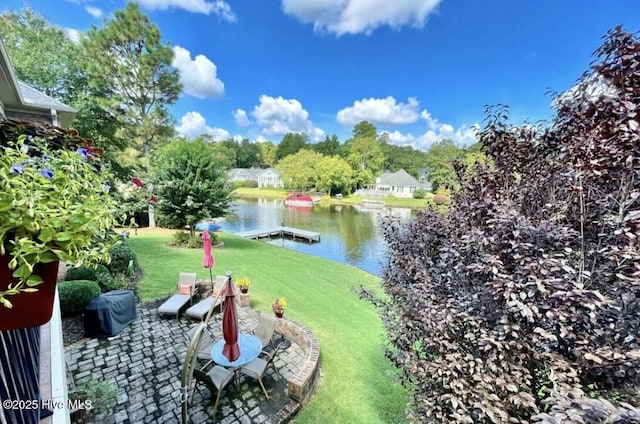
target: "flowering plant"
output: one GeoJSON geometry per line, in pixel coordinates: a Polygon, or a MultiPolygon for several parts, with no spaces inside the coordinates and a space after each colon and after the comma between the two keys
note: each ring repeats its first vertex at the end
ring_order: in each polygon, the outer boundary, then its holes
{"type": "Polygon", "coordinates": [[[139,214],[146,213],[150,202],[153,206],[158,203],[158,198],[152,194],[153,187],[150,183],[145,185],[139,178],[135,177],[128,182],[116,182],[114,196],[118,202],[118,207],[115,212],[117,221],[124,227],[126,226],[133,227],[138,227],[138,223],[136,219],[139,214]]]}
{"type": "Polygon", "coordinates": [[[285,309],[286,309],[287,305],[286,299],[283,297],[277,297],[279,298],[275,298],[271,305],[271,307],[274,313],[278,313],[280,314],[284,313],[285,309]]]}
{"type": "Polygon", "coordinates": [[[94,263],[108,263],[110,259],[108,249],[117,243],[118,238],[111,230],[114,224],[112,201],[109,192],[108,177],[97,157],[101,150],[91,147],[89,140],[80,139],[75,132],[54,128],[42,128],[4,120],[0,125],[0,256],[7,256],[9,268],[18,282],[13,284],[1,280],[0,303],[9,309],[13,306],[9,297],[24,292],[34,292],[43,279],[34,274],[34,266],[39,263],[48,263],[56,261],[70,262],[75,266],[94,263]]]}
{"type": "Polygon", "coordinates": [[[245,276],[238,278],[235,282],[235,284],[239,289],[244,290],[249,288],[251,284],[251,282],[249,278],[245,276]]]}

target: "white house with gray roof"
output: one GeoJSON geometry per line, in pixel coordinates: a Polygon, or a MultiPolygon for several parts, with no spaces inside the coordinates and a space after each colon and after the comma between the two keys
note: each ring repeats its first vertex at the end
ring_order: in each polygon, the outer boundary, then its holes
{"type": "Polygon", "coordinates": [[[385,172],[376,178],[376,182],[367,189],[359,190],[355,193],[358,195],[369,196],[380,196],[378,197],[391,196],[409,198],[413,197],[413,194],[416,189],[424,189],[430,192],[431,188],[429,181],[421,182],[409,174],[403,168],[395,172],[385,172]]]}
{"type": "Polygon", "coordinates": [[[281,172],[273,168],[262,169],[256,168],[235,168],[228,171],[228,177],[229,181],[242,181],[242,182],[251,180],[256,181],[259,188],[266,187],[282,188],[284,185],[281,179],[281,172]]]}

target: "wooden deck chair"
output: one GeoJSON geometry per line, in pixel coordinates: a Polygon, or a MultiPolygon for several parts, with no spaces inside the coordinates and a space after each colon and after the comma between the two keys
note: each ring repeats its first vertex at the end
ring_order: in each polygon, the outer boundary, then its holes
{"type": "Polygon", "coordinates": [[[186,304],[191,302],[195,293],[196,277],[196,273],[180,273],[177,285],[177,293],[168,298],[157,310],[158,314],[174,315],[178,318],[180,311],[186,304]]]}
{"type": "Polygon", "coordinates": [[[227,277],[225,276],[218,275],[215,280],[213,289],[210,295],[196,304],[192,306],[185,311],[185,315],[195,319],[204,320],[210,310],[213,310],[221,307],[224,298],[222,293],[227,277]]]}

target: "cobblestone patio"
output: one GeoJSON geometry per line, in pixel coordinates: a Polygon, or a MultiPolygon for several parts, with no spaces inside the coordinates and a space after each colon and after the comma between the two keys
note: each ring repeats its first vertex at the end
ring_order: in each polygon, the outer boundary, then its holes
{"type": "MultiPolygon", "coordinates": [[[[109,382],[117,388],[117,403],[111,412],[91,417],[85,422],[110,424],[131,423],[179,423],[181,419],[180,388],[180,374],[188,342],[185,333],[199,322],[184,317],[173,319],[158,316],[156,312],[157,304],[150,304],[138,308],[136,320],[127,326],[118,336],[107,339],[85,339],[69,347],[65,353],[69,371],[77,385],[91,379],[109,382]]],[[[273,370],[269,369],[263,381],[269,393],[268,401],[255,379],[240,377],[239,388],[231,384],[223,391],[215,418],[213,414],[214,397],[205,385],[198,385],[193,401],[189,403],[190,422],[197,424],[206,422],[235,423],[285,423],[299,407],[299,403],[288,397],[287,380],[297,372],[303,361],[303,349],[293,342],[290,347],[279,352],[274,363],[283,378],[278,377],[273,370]]],[[[247,307],[238,307],[240,332],[251,332],[257,324],[257,312],[247,307]]],[[[222,337],[221,314],[212,318],[209,327],[211,335],[217,339],[222,337]]]]}

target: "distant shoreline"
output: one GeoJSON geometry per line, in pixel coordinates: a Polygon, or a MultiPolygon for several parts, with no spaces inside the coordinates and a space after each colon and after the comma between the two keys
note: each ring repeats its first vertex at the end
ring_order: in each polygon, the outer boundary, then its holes
{"type": "MultiPolygon", "coordinates": [[[[232,191],[231,196],[237,198],[259,198],[280,199],[285,200],[291,191],[282,189],[262,189],[241,187],[232,191]]],[[[385,207],[396,207],[418,209],[426,207],[429,200],[431,199],[432,195],[428,194],[426,199],[400,198],[393,197],[365,198],[365,200],[373,200],[382,201],[385,207]]],[[[317,203],[325,205],[360,205],[363,198],[359,196],[346,196],[340,199],[334,197],[330,197],[325,194],[314,192],[307,192],[310,196],[317,200],[317,203]]]]}

